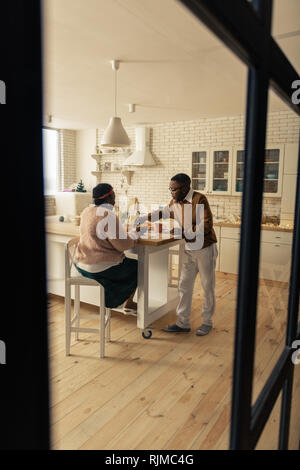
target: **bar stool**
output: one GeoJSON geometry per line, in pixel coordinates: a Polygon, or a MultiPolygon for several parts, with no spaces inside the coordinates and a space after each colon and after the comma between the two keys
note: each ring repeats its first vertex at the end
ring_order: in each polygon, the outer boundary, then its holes
{"type": "Polygon", "coordinates": [[[78,340],[78,332],[91,333],[98,333],[100,340],[100,358],[104,358],[105,354],[105,341],[110,341],[110,326],[111,310],[105,307],[105,292],[104,287],[94,280],[85,277],[79,274],[75,275],[72,275],[72,267],[74,264],[74,257],[77,245],[79,241],[79,236],[70,240],[65,245],[65,321],[66,343],[66,356],[70,355],[71,332],[75,332],[75,340],[78,340]],[[99,314],[80,314],[80,285],[85,286],[93,286],[98,287],[100,294],[100,301],[99,314]],[[99,323],[99,328],[86,328],[80,327],[80,318],[98,319],[99,323]],[[71,286],[75,285],[74,312],[74,316],[71,315],[71,286]]]}

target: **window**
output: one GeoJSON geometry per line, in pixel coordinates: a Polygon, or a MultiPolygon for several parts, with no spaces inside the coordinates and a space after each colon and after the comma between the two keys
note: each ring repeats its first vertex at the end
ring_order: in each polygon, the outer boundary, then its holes
{"type": "Polygon", "coordinates": [[[43,155],[44,177],[44,195],[53,195],[57,192],[58,188],[58,175],[59,153],[59,134],[57,130],[49,129],[42,129],[43,143],[43,155]]]}

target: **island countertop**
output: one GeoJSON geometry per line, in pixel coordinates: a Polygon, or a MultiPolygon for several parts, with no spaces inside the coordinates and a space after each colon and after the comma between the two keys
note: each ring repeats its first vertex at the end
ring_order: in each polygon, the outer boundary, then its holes
{"type": "MultiPolygon", "coordinates": [[[[79,227],[73,223],[67,222],[50,222],[46,220],[45,227],[46,233],[75,237],[79,236],[79,227]]],[[[174,241],[174,236],[166,234],[162,234],[158,234],[158,238],[155,237],[151,238],[140,238],[137,243],[143,245],[155,246],[159,246],[164,245],[170,243],[174,241]]]]}

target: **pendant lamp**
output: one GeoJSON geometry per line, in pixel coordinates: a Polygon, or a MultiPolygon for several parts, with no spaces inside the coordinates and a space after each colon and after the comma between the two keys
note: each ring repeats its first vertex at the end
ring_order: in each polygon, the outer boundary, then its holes
{"type": "Polygon", "coordinates": [[[116,60],[111,61],[112,68],[115,72],[115,100],[114,117],[110,118],[109,124],[105,131],[101,142],[101,146],[108,147],[126,147],[130,146],[130,141],[128,136],[122,124],[120,117],[117,117],[116,100],[117,102],[117,71],[119,68],[120,61],[116,60]]]}

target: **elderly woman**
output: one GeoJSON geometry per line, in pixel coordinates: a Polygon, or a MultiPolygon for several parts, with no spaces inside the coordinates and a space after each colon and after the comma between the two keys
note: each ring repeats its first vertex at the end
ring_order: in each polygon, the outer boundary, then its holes
{"type": "Polygon", "coordinates": [[[125,257],[124,250],[130,249],[136,244],[137,233],[126,234],[127,233],[113,210],[115,202],[115,194],[111,185],[102,183],[93,188],[93,197],[95,206],[85,208],[81,215],[80,234],[80,240],[77,246],[75,257],[75,265],[77,269],[82,275],[95,280],[101,284],[105,289],[105,301],[106,307],[111,308],[118,307],[123,304],[124,311],[131,311],[136,313],[136,304],[133,300],[134,295],[137,285],[137,260],[125,257]]]}

